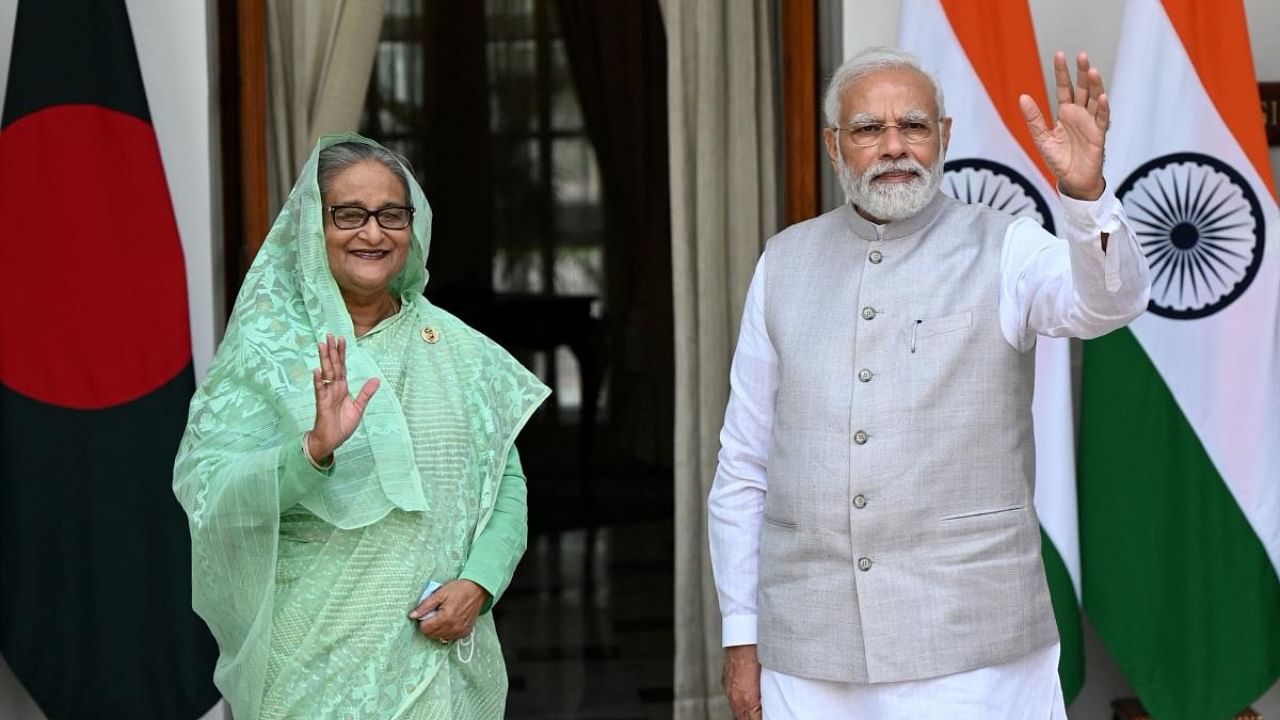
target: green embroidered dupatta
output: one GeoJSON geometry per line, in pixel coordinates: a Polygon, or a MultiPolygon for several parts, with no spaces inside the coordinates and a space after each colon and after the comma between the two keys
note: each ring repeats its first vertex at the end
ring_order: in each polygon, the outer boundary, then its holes
{"type": "MultiPolygon", "coordinates": [[[[214,680],[240,719],[258,718],[270,662],[279,662],[280,647],[273,648],[273,626],[287,609],[278,603],[282,513],[305,513],[334,547],[363,542],[374,529],[405,527],[405,539],[429,525],[465,522],[455,508],[430,505],[435,485],[465,488],[474,493],[477,512],[451,535],[467,547],[431,547],[442,535],[392,557],[388,571],[398,584],[387,589],[398,615],[388,620],[382,607],[368,619],[375,637],[359,646],[413,658],[412,668],[384,668],[391,658],[370,657],[334,639],[319,656],[289,659],[318,673],[370,686],[346,700],[358,717],[389,717],[402,712],[446,662],[449,650],[428,644],[404,618],[428,572],[441,581],[456,578],[457,562],[436,562],[436,556],[463,557],[491,515],[498,486],[514,437],[550,391],[501,348],[423,298],[432,214],[420,187],[407,172],[415,214],[409,259],[390,287],[404,305],[376,343],[382,358],[358,342],[325,253],[322,207],[316,176],[319,150],[342,141],[374,143],[354,134],[321,137],[246,277],[213,364],[192,400],[187,428],[175,464],[174,491],[188,515],[193,547],[193,607],[206,620],[221,649],[214,680]],[[384,379],[354,435],[335,452],[335,465],[329,476],[312,482],[293,510],[280,504],[281,476],[299,464],[301,436],[314,422],[312,371],[317,365],[316,344],[327,332],[347,337],[349,386],[358,389],[370,376],[384,379]],[[394,367],[397,377],[385,377],[382,365],[394,367]],[[429,327],[436,342],[423,340],[429,327]]],[[[320,717],[296,703],[290,712],[302,717],[320,717]]],[[[341,597],[321,597],[307,602],[342,604],[341,597]]],[[[320,626],[306,629],[312,639],[327,632],[320,626]]],[[[355,549],[343,562],[361,562],[355,549]]],[[[491,619],[476,627],[492,633],[491,619]]]]}

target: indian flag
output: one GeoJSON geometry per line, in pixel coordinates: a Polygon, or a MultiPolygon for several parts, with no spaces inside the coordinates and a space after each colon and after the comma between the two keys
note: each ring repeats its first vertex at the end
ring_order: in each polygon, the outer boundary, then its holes
{"type": "MultiPolygon", "coordinates": [[[[1032,216],[1052,232],[1061,222],[1055,182],[1036,150],[1018,105],[1019,94],[1029,94],[1042,109],[1048,109],[1039,53],[1026,0],[974,3],[961,0],[907,0],[903,5],[899,45],[919,57],[924,67],[934,74],[946,93],[947,112],[954,120],[942,190],[963,202],[981,202],[1013,214],[1032,216]]],[[[1084,667],[1080,611],[1080,562],[1077,523],[1075,452],[1069,341],[1064,338],[1039,338],[1036,350],[1036,379],[1034,403],[1037,485],[1035,503],[1042,527],[1043,555],[1062,642],[1059,670],[1065,698],[1070,703],[1083,685],[1084,667]]]]}
{"type": "Polygon", "coordinates": [[[1113,126],[1108,139],[1107,181],[1122,201],[1153,271],[1150,311],[1125,329],[1084,345],[1079,492],[1085,609],[1150,713],[1161,720],[1226,718],[1257,699],[1280,675],[1280,249],[1280,217],[1267,156],[1243,8],[1240,1],[1127,0],[1112,92],[1113,126]]]}

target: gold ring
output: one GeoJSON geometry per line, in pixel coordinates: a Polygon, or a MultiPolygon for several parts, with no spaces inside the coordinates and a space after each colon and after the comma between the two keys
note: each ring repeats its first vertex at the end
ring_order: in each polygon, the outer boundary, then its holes
{"type": "Polygon", "coordinates": [[[327,385],[331,385],[334,381],[330,379],[326,378],[321,378],[322,384],[327,385]]]}

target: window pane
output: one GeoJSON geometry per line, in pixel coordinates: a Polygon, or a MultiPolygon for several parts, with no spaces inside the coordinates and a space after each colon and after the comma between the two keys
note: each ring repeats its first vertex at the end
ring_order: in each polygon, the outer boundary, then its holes
{"type": "Polygon", "coordinates": [[[521,252],[506,248],[498,248],[495,252],[493,264],[493,288],[496,293],[541,293],[543,288],[541,256],[536,252],[521,252]]]}
{"type": "Polygon", "coordinates": [[[529,39],[535,37],[534,10],[534,0],[485,0],[486,32],[488,38],[496,40],[529,39]]]}
{"type": "Polygon", "coordinates": [[[583,119],[576,88],[570,69],[566,49],[563,41],[557,39],[551,43],[550,53],[551,57],[551,122],[553,130],[564,131],[577,131],[583,128],[583,119]]]}
{"type": "Polygon", "coordinates": [[[415,16],[419,15],[421,10],[420,5],[420,0],[385,0],[385,15],[384,22],[389,21],[394,22],[396,19],[415,16]]]}
{"type": "Polygon", "coordinates": [[[536,139],[520,139],[498,136],[494,138],[493,206],[493,223],[496,253],[493,278],[495,291],[540,292],[543,288],[541,269],[542,208],[545,203],[545,187],[539,180],[539,146],[536,139]]]}
{"type": "Polygon", "coordinates": [[[600,245],[593,246],[558,246],[555,251],[554,290],[557,295],[583,295],[602,296],[604,288],[604,252],[600,245]]]}
{"type": "Polygon", "coordinates": [[[487,54],[490,94],[490,128],[494,133],[531,132],[538,128],[536,65],[536,43],[533,39],[487,43],[487,54]]]}
{"type": "Polygon", "coordinates": [[[542,185],[539,179],[539,145],[537,139],[494,138],[493,149],[494,173],[493,177],[494,197],[494,209],[497,214],[496,225],[500,230],[508,226],[515,227],[531,223],[537,208],[542,204],[542,185]]]}
{"type": "Polygon", "coordinates": [[[553,386],[557,399],[557,406],[561,409],[580,409],[582,398],[582,383],[576,356],[569,349],[562,346],[556,349],[556,378],[553,386]]]}
{"type": "Polygon", "coordinates": [[[600,242],[603,228],[603,213],[600,174],[593,147],[585,136],[555,139],[552,144],[552,178],[555,203],[554,226],[563,244],[594,244],[600,242]]]}
{"type": "MultiPolygon", "coordinates": [[[[485,82],[489,109],[494,290],[512,293],[554,293],[595,296],[599,306],[605,293],[602,181],[593,148],[585,135],[584,119],[563,40],[559,38],[555,0],[485,0],[485,82]]],[[[448,73],[451,69],[435,67],[429,39],[448,29],[431,27],[426,0],[385,0],[386,13],[364,125],[392,148],[413,159],[428,157],[431,143],[426,130],[432,113],[448,112],[447,108],[426,108],[427,90],[433,86],[427,73],[448,73]]]]}
{"type": "Polygon", "coordinates": [[[423,12],[424,0],[386,0],[381,36],[382,40],[402,40],[420,43],[425,31],[423,12]]]}
{"type": "Polygon", "coordinates": [[[421,115],[423,103],[422,86],[419,80],[423,71],[423,46],[418,43],[395,41],[380,42],[377,50],[376,75],[377,93],[381,102],[378,111],[377,126],[383,134],[389,135],[409,133],[421,115]]]}
{"type": "Polygon", "coordinates": [[[604,221],[599,170],[592,145],[584,136],[555,139],[552,144],[552,179],[554,196],[553,219],[556,244],[554,275],[554,289],[556,293],[601,295],[604,290],[603,233],[604,221]]]}

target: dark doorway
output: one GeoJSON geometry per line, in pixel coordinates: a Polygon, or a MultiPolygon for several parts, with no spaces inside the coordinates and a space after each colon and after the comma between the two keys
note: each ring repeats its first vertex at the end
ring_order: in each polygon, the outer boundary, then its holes
{"type": "Polygon", "coordinates": [[[434,210],[428,297],[506,346],[556,391],[518,441],[530,488],[530,550],[496,611],[511,678],[509,718],[670,717],[672,657],[672,533],[673,353],[666,96],[666,44],[657,0],[601,3],[594,0],[389,0],[361,130],[409,158],[434,210]]]}

